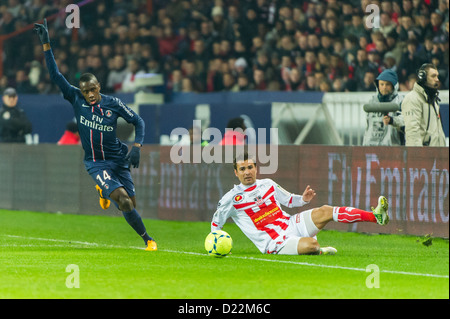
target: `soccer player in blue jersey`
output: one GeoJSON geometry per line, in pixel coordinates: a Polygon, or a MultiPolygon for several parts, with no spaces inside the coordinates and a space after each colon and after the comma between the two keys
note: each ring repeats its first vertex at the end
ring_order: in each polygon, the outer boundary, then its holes
{"type": "Polygon", "coordinates": [[[157,245],[153,238],[148,235],[142,220],[136,209],[135,189],[130,170],[131,166],[138,168],[140,159],[140,148],[143,142],[145,125],[141,117],[129,108],[118,98],[100,94],[100,84],[94,75],[89,73],[84,74],[80,77],[79,88],[71,85],[58,70],[50,44],[46,18],[43,24],[35,24],[35,30],[43,46],[46,64],[52,81],[58,85],[62,92],[65,99],[72,104],[77,122],[78,129],[84,151],[85,151],[84,162],[86,169],[96,183],[96,188],[99,192],[100,198],[100,204],[103,209],[109,208],[110,198],[122,212],[128,223],[143,239],[147,246],[146,251],[157,251],[157,245]],[[128,146],[121,142],[116,136],[117,119],[121,117],[135,126],[135,142],[128,154],[128,146]]]}

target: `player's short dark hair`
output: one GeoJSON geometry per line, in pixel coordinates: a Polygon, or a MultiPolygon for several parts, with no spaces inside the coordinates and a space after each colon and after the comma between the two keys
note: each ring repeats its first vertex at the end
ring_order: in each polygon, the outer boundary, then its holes
{"type": "Polygon", "coordinates": [[[236,171],[237,169],[237,162],[242,161],[252,160],[255,166],[256,166],[256,161],[254,157],[246,151],[243,153],[237,154],[234,158],[233,162],[233,166],[236,171]]]}
{"type": "Polygon", "coordinates": [[[97,78],[91,73],[85,73],[81,75],[80,78],[79,82],[89,82],[91,81],[98,82],[97,78]]]}

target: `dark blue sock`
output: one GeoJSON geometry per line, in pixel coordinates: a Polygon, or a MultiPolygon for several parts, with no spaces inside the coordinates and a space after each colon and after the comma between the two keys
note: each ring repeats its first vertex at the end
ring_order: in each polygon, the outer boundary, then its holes
{"type": "Polygon", "coordinates": [[[140,216],[136,209],[134,209],[130,212],[122,212],[125,218],[128,223],[143,239],[146,244],[148,240],[152,240],[152,237],[151,237],[147,234],[146,229],[140,216]]]}

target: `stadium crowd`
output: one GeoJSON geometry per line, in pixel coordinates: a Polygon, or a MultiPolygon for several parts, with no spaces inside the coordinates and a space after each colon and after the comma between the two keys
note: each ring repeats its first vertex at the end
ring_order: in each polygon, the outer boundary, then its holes
{"type": "MultiPolygon", "coordinates": [[[[81,29],[70,29],[65,26],[67,0],[44,1],[40,0],[7,0],[0,5],[0,35],[6,35],[55,13],[57,17],[49,22],[50,37],[60,71],[71,83],[77,85],[80,75],[85,72],[95,73],[105,93],[133,92],[135,76],[142,73],[163,73],[166,81],[167,89],[173,92],[203,92],[255,90],[340,92],[349,91],[375,91],[374,80],[384,69],[392,69],[398,74],[401,91],[410,91],[416,78],[416,71],[423,62],[431,62],[438,66],[442,89],[449,89],[449,0],[350,0],[346,1],[330,0],[136,0],[132,1],[96,0],[80,8],[81,29]],[[366,9],[369,4],[375,4],[379,10],[379,16],[366,9]]],[[[57,89],[51,82],[43,64],[42,48],[31,29],[3,42],[3,75],[0,79],[0,92],[11,85],[20,93],[58,93],[57,89]]]]}

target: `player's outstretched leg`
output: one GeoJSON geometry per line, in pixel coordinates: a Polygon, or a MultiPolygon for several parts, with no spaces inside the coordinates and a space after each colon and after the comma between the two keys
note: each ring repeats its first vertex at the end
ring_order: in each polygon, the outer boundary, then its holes
{"type": "Polygon", "coordinates": [[[122,213],[128,223],[141,237],[144,241],[147,246],[145,250],[150,251],[156,251],[157,247],[156,243],[153,238],[148,235],[145,227],[143,223],[142,219],[137,211],[133,208],[132,210],[128,212],[122,211],[122,213]]]}
{"type": "Polygon", "coordinates": [[[110,196],[118,205],[124,217],[127,222],[136,232],[144,241],[147,246],[145,250],[150,251],[156,251],[157,247],[156,243],[153,238],[148,235],[144,224],[139,214],[136,209],[132,199],[131,199],[123,188],[118,188],[112,192],[110,196]]]}
{"type": "MultiPolygon", "coordinates": [[[[313,236],[323,229],[327,223],[333,220],[337,222],[345,223],[368,222],[377,223],[381,225],[385,225],[389,222],[388,209],[388,204],[387,199],[383,196],[378,197],[378,204],[376,208],[372,208],[372,212],[365,211],[354,207],[340,207],[325,205],[311,210],[310,215],[305,212],[302,215],[306,224],[306,229],[311,229],[310,235],[313,236]]],[[[320,247],[316,239],[307,237],[299,239],[298,243],[298,254],[314,254],[333,255],[338,251],[332,247],[320,247]]]]}
{"type": "Polygon", "coordinates": [[[388,204],[387,199],[383,196],[378,197],[378,204],[376,208],[372,208],[372,212],[365,211],[357,208],[349,207],[333,207],[333,220],[337,222],[347,223],[362,222],[368,222],[377,223],[380,225],[384,225],[388,224],[389,220],[388,209],[388,204]]]}

